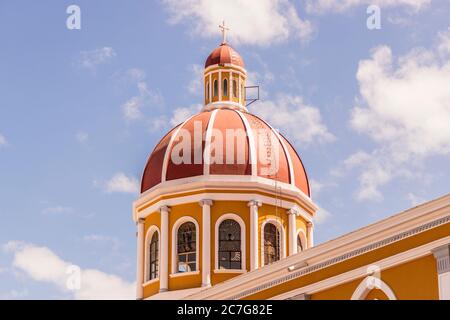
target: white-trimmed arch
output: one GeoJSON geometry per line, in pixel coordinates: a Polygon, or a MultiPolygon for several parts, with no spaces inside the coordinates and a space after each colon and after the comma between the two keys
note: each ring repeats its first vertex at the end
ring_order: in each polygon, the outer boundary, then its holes
{"type": "Polygon", "coordinates": [[[385,282],[378,278],[371,276],[367,276],[358,286],[352,296],[350,300],[364,300],[372,289],[377,289],[381,290],[390,300],[397,300],[397,299],[393,291],[385,282]]]}
{"type": "Polygon", "coordinates": [[[144,282],[152,281],[155,280],[159,279],[159,270],[158,272],[158,276],[154,279],[150,279],[150,251],[149,249],[151,240],[154,234],[157,233],[158,235],[158,263],[160,263],[161,243],[160,232],[159,228],[155,225],[151,225],[148,229],[145,236],[144,247],[144,282]]]}
{"type": "Polygon", "coordinates": [[[198,221],[191,216],[184,216],[177,219],[172,228],[172,244],[171,248],[172,254],[172,263],[171,268],[172,274],[188,275],[193,273],[197,273],[200,269],[199,262],[199,257],[200,253],[199,248],[199,235],[200,231],[198,221]],[[196,271],[191,272],[178,273],[177,266],[177,256],[178,230],[180,226],[186,222],[190,222],[194,223],[196,230],[196,271]]]}
{"type": "Polygon", "coordinates": [[[220,216],[217,220],[215,224],[215,272],[228,272],[237,271],[241,272],[246,270],[246,227],[245,223],[242,218],[238,215],[233,213],[228,213],[220,216]],[[218,259],[219,253],[219,227],[221,223],[226,220],[233,220],[240,224],[241,238],[241,270],[231,269],[223,270],[219,270],[219,263],[218,259]]]}
{"type": "Polygon", "coordinates": [[[272,218],[268,218],[261,223],[260,238],[260,251],[261,263],[261,267],[265,265],[264,262],[264,228],[267,223],[271,223],[272,224],[277,228],[279,233],[280,233],[280,259],[282,259],[286,257],[286,233],[284,228],[282,224],[278,219],[272,218]]]}
{"type": "MultiPolygon", "coordinates": [[[[308,249],[307,248],[307,239],[306,234],[304,230],[300,228],[301,229],[297,229],[296,238],[296,242],[297,240],[297,238],[300,237],[302,248],[304,250],[308,249]]],[[[297,243],[296,244],[297,246],[297,243]]]]}

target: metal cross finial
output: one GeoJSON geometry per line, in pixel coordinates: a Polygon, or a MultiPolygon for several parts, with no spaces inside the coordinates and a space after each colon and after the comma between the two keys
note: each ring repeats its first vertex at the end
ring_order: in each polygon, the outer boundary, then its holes
{"type": "Polygon", "coordinates": [[[226,43],[226,31],[227,31],[231,30],[225,26],[225,21],[223,21],[221,26],[220,24],[219,27],[221,30],[223,38],[222,42],[223,44],[226,43]]]}

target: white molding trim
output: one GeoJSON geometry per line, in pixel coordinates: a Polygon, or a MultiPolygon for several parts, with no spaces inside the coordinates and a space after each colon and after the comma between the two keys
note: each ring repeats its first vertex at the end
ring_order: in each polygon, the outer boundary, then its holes
{"type": "Polygon", "coordinates": [[[295,173],[294,171],[292,159],[289,151],[280,134],[277,130],[272,127],[269,123],[264,121],[267,126],[274,132],[277,138],[282,146],[284,153],[285,153],[288,165],[290,180],[290,184],[294,186],[295,186],[295,173]]]}
{"type": "Polygon", "coordinates": [[[154,283],[159,282],[160,278],[159,280],[159,277],[151,280],[149,280],[147,281],[142,284],[142,287],[145,287],[149,285],[154,283]]]}
{"type": "Polygon", "coordinates": [[[178,134],[181,128],[191,119],[196,115],[193,115],[187,119],[181,124],[179,126],[172,135],[166,150],[164,156],[163,164],[161,174],[161,183],[165,182],[166,181],[167,169],[169,161],[171,150],[176,137],[178,134]]]}
{"type": "Polygon", "coordinates": [[[215,251],[214,249],[215,257],[215,271],[222,271],[227,269],[219,269],[219,228],[220,224],[225,220],[233,220],[239,223],[241,231],[241,269],[228,269],[234,272],[246,271],[246,237],[247,231],[245,223],[242,218],[238,215],[233,213],[227,213],[220,216],[217,220],[215,224],[215,251]]]}
{"type": "Polygon", "coordinates": [[[203,172],[204,176],[209,176],[210,172],[211,156],[211,145],[212,133],[214,125],[215,120],[218,110],[214,110],[211,114],[205,134],[205,144],[203,156],[203,172]]]}
{"type": "MultiPolygon", "coordinates": [[[[224,189],[235,190],[240,187],[250,188],[252,187],[269,191],[273,193],[275,185],[275,180],[258,176],[244,175],[214,175],[210,174],[171,180],[158,184],[141,194],[134,203],[134,207],[138,207],[150,200],[165,194],[171,194],[183,192],[191,192],[196,190],[196,188],[200,188],[204,189],[209,187],[214,188],[227,187],[224,189]]],[[[308,196],[297,187],[287,183],[277,181],[276,186],[281,188],[284,196],[294,197],[315,211],[319,209],[308,196]]]]}
{"type": "Polygon", "coordinates": [[[379,289],[387,296],[389,300],[397,300],[396,296],[390,287],[382,280],[378,278],[371,276],[367,276],[358,286],[352,296],[350,300],[364,300],[372,289],[379,289]]]}
{"type": "Polygon", "coordinates": [[[171,278],[175,278],[187,276],[192,276],[199,275],[200,273],[200,271],[198,270],[195,271],[185,272],[172,273],[168,276],[171,278]]]}
{"type": "Polygon", "coordinates": [[[178,219],[174,224],[172,228],[172,245],[171,249],[172,255],[171,276],[175,274],[185,274],[187,275],[192,272],[178,272],[177,267],[177,237],[179,228],[183,223],[190,222],[194,223],[196,230],[196,269],[194,272],[199,272],[200,268],[199,263],[199,255],[201,254],[199,251],[199,238],[200,230],[199,225],[196,219],[191,216],[183,216],[178,219]]]}
{"type": "Polygon", "coordinates": [[[264,256],[264,228],[266,224],[270,223],[274,225],[277,229],[280,234],[280,260],[286,258],[286,233],[282,224],[280,221],[274,218],[267,218],[262,222],[260,232],[260,249],[261,267],[265,267],[264,256]]]}
{"type": "Polygon", "coordinates": [[[214,101],[216,102],[211,102],[206,105],[202,108],[202,111],[210,111],[218,109],[231,109],[229,110],[248,112],[247,108],[241,104],[233,101],[214,101]]]}
{"type": "Polygon", "coordinates": [[[247,134],[249,146],[249,159],[251,166],[251,175],[255,177],[258,175],[257,168],[257,155],[255,137],[254,139],[253,131],[248,121],[248,120],[242,112],[238,111],[236,111],[244,124],[247,134]]]}
{"type": "Polygon", "coordinates": [[[160,273],[159,275],[160,270],[158,270],[158,276],[154,279],[150,279],[150,272],[149,265],[150,261],[149,252],[149,247],[151,239],[156,231],[157,235],[158,233],[158,268],[160,268],[161,261],[160,257],[161,251],[161,236],[159,228],[155,225],[151,225],[148,229],[146,233],[144,244],[144,283],[157,279],[159,280],[160,273]]]}
{"type": "Polygon", "coordinates": [[[305,251],[307,248],[307,239],[305,231],[301,228],[298,228],[296,234],[296,240],[297,242],[297,237],[300,236],[300,238],[302,246],[302,251],[305,251]]]}
{"type": "MultiPolygon", "coordinates": [[[[251,201],[255,198],[260,198],[266,203],[281,206],[274,199],[275,195],[271,196],[266,196],[256,195],[252,193],[225,193],[228,191],[235,191],[239,189],[251,191],[258,191],[272,195],[274,191],[275,180],[255,176],[212,175],[206,176],[200,176],[168,181],[162,184],[159,184],[141,195],[133,204],[133,217],[135,221],[139,218],[144,218],[153,213],[162,205],[174,205],[192,202],[197,202],[209,194],[213,195],[208,199],[217,200],[251,201]],[[224,193],[211,193],[205,192],[200,198],[196,195],[178,197],[159,201],[148,207],[143,210],[138,209],[156,198],[160,198],[166,195],[175,195],[187,192],[193,192],[205,190],[223,190],[224,193]]],[[[277,182],[277,186],[281,187],[284,196],[293,198],[292,202],[283,200],[281,204],[282,208],[289,209],[295,205],[294,201],[297,201],[308,209],[300,210],[301,216],[307,221],[312,221],[312,214],[308,212],[316,212],[318,208],[301,190],[288,184],[277,182]]]]}
{"type": "MultiPolygon", "coordinates": [[[[449,210],[450,200],[450,194],[433,201],[406,211],[366,227],[304,251],[261,269],[251,272],[217,285],[203,292],[188,299],[240,299],[271,287],[336,264],[349,259],[397,242],[444,225],[450,222],[449,210]],[[289,267],[301,264],[305,267],[290,272],[289,267]]],[[[350,271],[303,288],[303,292],[298,291],[297,295],[306,292],[312,287],[324,286],[325,282],[329,283],[328,287],[335,285],[337,279],[341,279],[352,273],[356,279],[366,275],[366,267],[350,271]]],[[[446,237],[414,249],[428,250],[428,252],[434,248],[449,242],[450,237],[446,237]]],[[[382,261],[375,262],[382,269],[387,267],[382,261]]],[[[399,257],[405,253],[394,256],[399,257]]]]}
{"type": "Polygon", "coordinates": [[[212,271],[217,274],[230,273],[242,274],[247,272],[247,270],[237,269],[216,269],[212,271]]]}
{"type": "Polygon", "coordinates": [[[204,71],[204,73],[205,75],[211,72],[213,72],[214,73],[219,71],[219,69],[224,69],[224,67],[230,67],[237,70],[233,70],[235,71],[233,72],[240,73],[236,71],[240,71],[242,76],[246,77],[247,72],[246,69],[241,67],[234,64],[228,63],[227,63],[219,65],[220,64],[214,64],[210,66],[207,67],[204,71]]]}

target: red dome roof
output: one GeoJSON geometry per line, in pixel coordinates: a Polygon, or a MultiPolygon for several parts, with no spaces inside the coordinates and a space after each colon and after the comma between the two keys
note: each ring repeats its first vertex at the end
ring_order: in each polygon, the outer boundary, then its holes
{"type": "Polygon", "coordinates": [[[229,109],[217,109],[212,111],[206,111],[195,115],[173,129],[158,143],[148,160],[143,175],[141,186],[142,193],[165,181],[209,175],[256,176],[279,181],[296,187],[310,197],[310,188],[305,169],[298,154],[288,141],[265,122],[254,115],[229,109]],[[190,133],[191,141],[190,160],[179,164],[173,162],[172,152],[178,143],[185,137],[186,133],[190,133]],[[204,161],[203,154],[216,157],[216,151],[205,149],[216,143],[211,143],[214,132],[221,132],[223,139],[223,161],[204,161]],[[235,141],[231,144],[227,143],[227,129],[243,133],[245,138],[241,139],[235,136],[229,136],[235,141]],[[202,143],[194,143],[194,126],[201,127],[202,143]],[[234,146],[233,161],[227,161],[226,147],[230,145],[234,146]],[[269,159],[275,159],[272,155],[278,154],[277,170],[270,170],[271,166],[269,159]],[[270,137],[267,142],[261,141],[261,138],[270,137]],[[261,159],[260,154],[267,155],[266,159],[261,159]]]}
{"type": "Polygon", "coordinates": [[[205,69],[212,65],[216,65],[217,64],[221,65],[228,64],[232,64],[244,68],[244,64],[243,60],[239,54],[231,47],[228,44],[224,43],[212,51],[212,53],[208,57],[205,63],[205,69]]]}

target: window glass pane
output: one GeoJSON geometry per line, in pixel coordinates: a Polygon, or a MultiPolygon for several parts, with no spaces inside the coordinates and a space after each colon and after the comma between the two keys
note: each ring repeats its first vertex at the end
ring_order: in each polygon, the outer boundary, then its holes
{"type": "Polygon", "coordinates": [[[152,237],[150,244],[149,265],[149,269],[150,271],[148,277],[149,275],[149,280],[151,280],[158,277],[157,266],[159,257],[158,252],[159,243],[157,242],[159,241],[158,234],[159,233],[155,232],[152,237]]]}
{"type": "Polygon", "coordinates": [[[297,252],[299,252],[303,251],[303,249],[301,239],[299,235],[297,237],[297,252]]]}
{"type": "Polygon", "coordinates": [[[177,235],[178,263],[178,271],[181,272],[195,271],[195,262],[192,266],[188,263],[196,261],[196,231],[195,224],[191,222],[186,222],[179,227],[177,235]]]}
{"type": "Polygon", "coordinates": [[[234,220],[228,219],[222,222],[219,227],[219,250],[218,254],[219,258],[219,268],[224,269],[232,269],[236,268],[240,270],[241,266],[240,262],[241,258],[241,228],[238,222],[234,220]]]}
{"type": "Polygon", "coordinates": [[[269,264],[279,260],[280,258],[280,235],[278,230],[276,226],[271,223],[267,223],[264,228],[264,264],[269,264]]]}

